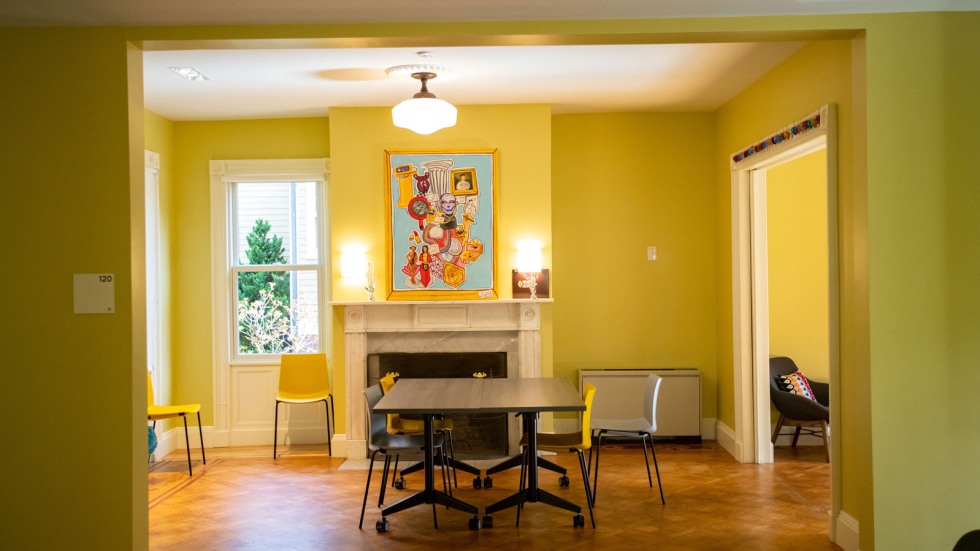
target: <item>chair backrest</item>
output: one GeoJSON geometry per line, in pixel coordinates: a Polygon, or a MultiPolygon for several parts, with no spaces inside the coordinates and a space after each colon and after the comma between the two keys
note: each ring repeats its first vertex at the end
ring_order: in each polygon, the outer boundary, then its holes
{"type": "Polygon", "coordinates": [[[326,354],[322,353],[281,354],[278,389],[289,393],[302,394],[320,392],[329,392],[330,388],[326,354]]]}
{"type": "Polygon", "coordinates": [[[649,374],[647,378],[645,393],[645,398],[644,415],[650,426],[649,432],[656,432],[657,428],[657,422],[656,411],[660,387],[663,379],[658,375],[654,374],[649,374]]]}
{"type": "Polygon", "coordinates": [[[583,440],[581,445],[581,449],[589,449],[591,442],[591,416],[596,388],[592,383],[585,385],[583,396],[586,408],[582,415],[582,436],[583,440]]]}
{"type": "Polygon", "coordinates": [[[383,414],[375,414],[373,410],[383,395],[380,385],[375,385],[366,388],[363,392],[367,412],[369,432],[369,442],[373,445],[378,446],[387,435],[386,416],[383,414]]]}
{"type": "Polygon", "coordinates": [[[389,373],[384,376],[380,378],[379,382],[381,390],[384,394],[388,393],[395,383],[395,375],[389,373]]]}
{"type": "Polygon", "coordinates": [[[789,375],[799,370],[796,364],[791,358],[785,357],[772,357],[769,361],[769,368],[770,376],[769,380],[771,393],[773,391],[785,392],[786,390],[779,384],[778,377],[782,375],[789,375]]]}
{"type": "Polygon", "coordinates": [[[779,375],[788,375],[800,370],[799,369],[793,360],[788,357],[773,357],[769,359],[770,369],[770,376],[772,380],[779,375]]]}
{"type": "MultiPolygon", "coordinates": [[[[400,431],[400,416],[397,414],[387,414],[386,419],[386,430],[390,433],[396,433],[400,431]]],[[[379,379],[379,386],[382,393],[387,394],[396,382],[393,374],[389,373],[379,379]]]]}

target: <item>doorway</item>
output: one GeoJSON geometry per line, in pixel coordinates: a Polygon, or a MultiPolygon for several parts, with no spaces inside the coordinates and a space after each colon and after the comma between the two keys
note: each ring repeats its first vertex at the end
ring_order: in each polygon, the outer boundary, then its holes
{"type": "MultiPolygon", "coordinates": [[[[758,146],[747,149],[744,156],[735,155],[732,160],[732,216],[734,367],[736,424],[735,430],[736,454],[739,462],[773,463],[768,373],[771,326],[769,296],[769,243],[767,213],[767,172],[776,167],[819,151],[825,152],[826,184],[826,326],[826,362],[831,392],[831,435],[838,434],[839,416],[838,384],[839,378],[839,301],[837,229],[837,157],[835,112],[831,104],[760,142],[758,146]]],[[[835,439],[830,442],[831,472],[831,535],[840,509],[839,446],[834,445],[835,439]]]]}

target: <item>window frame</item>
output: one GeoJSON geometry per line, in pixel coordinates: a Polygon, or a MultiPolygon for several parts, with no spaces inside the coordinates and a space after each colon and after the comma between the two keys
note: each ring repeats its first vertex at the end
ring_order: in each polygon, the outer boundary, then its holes
{"type": "MultiPolygon", "coordinates": [[[[238,364],[244,360],[273,358],[278,359],[279,353],[241,353],[240,333],[236,331],[238,324],[238,278],[242,273],[253,272],[314,272],[317,283],[317,337],[319,352],[323,352],[325,341],[322,311],[324,304],[320,297],[325,279],[323,275],[324,263],[318,252],[324,249],[318,245],[322,233],[319,228],[325,216],[321,214],[322,194],[325,190],[323,179],[275,178],[264,177],[258,182],[230,177],[224,182],[228,186],[231,233],[227,240],[229,264],[229,286],[227,290],[230,305],[229,316],[230,361],[238,364]],[[296,257],[293,263],[257,265],[241,264],[241,258],[245,251],[241,249],[242,237],[238,216],[241,212],[240,197],[238,191],[241,184],[257,183],[281,185],[291,185],[308,182],[314,184],[316,200],[306,202],[304,214],[308,216],[304,223],[305,228],[308,232],[311,226],[316,239],[308,240],[302,250],[296,246],[296,257]],[[317,243],[317,262],[298,262],[302,259],[309,259],[310,243],[317,243]]],[[[290,213],[290,217],[299,216],[298,209],[290,213]]],[[[290,235],[290,240],[298,239],[299,233],[290,235]]],[[[291,225],[295,227],[295,219],[291,225]]]]}
{"type": "MultiPolygon", "coordinates": [[[[223,358],[216,358],[216,365],[229,365],[277,361],[280,354],[240,354],[237,334],[237,300],[232,300],[232,291],[237,298],[237,277],[240,272],[255,271],[269,271],[268,266],[258,267],[239,264],[238,253],[239,230],[237,226],[236,188],[238,183],[282,183],[306,181],[315,182],[317,190],[317,240],[320,253],[326,250],[322,244],[327,242],[325,200],[327,179],[329,172],[328,159],[274,159],[270,160],[227,160],[210,162],[212,201],[212,270],[214,317],[213,335],[215,349],[224,351],[223,358]]],[[[317,264],[289,264],[275,265],[276,271],[316,271],[318,292],[318,337],[320,352],[329,352],[326,330],[326,308],[329,301],[327,285],[328,255],[320,254],[317,264]]]]}

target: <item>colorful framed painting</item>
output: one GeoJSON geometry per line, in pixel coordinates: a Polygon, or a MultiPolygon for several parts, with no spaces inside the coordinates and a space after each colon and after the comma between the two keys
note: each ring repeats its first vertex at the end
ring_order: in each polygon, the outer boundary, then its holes
{"type": "Polygon", "coordinates": [[[388,300],[456,300],[497,298],[496,268],[497,178],[497,150],[467,151],[385,151],[385,161],[387,212],[388,300]]]}

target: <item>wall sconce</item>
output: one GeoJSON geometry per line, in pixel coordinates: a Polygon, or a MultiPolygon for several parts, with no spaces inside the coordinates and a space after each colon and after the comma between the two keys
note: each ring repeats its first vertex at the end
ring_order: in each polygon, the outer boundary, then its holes
{"type": "Polygon", "coordinates": [[[534,243],[524,243],[518,245],[517,262],[517,270],[524,278],[524,287],[528,289],[531,293],[530,298],[533,300],[537,299],[536,286],[537,288],[537,278],[542,269],[542,257],[540,244],[534,243]]]}
{"type": "Polygon", "coordinates": [[[363,284],[365,289],[368,293],[368,301],[374,301],[375,279],[374,268],[372,264],[368,262],[366,254],[362,251],[349,251],[347,252],[342,252],[340,258],[340,273],[342,279],[347,281],[352,284],[360,285],[363,284]]]}

